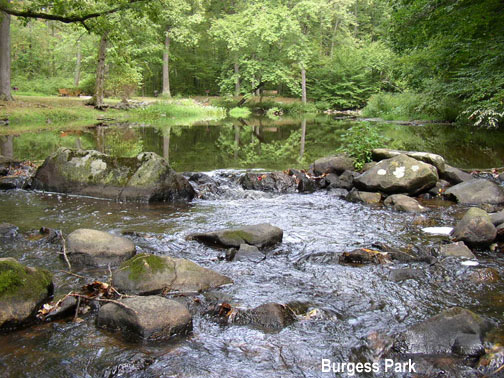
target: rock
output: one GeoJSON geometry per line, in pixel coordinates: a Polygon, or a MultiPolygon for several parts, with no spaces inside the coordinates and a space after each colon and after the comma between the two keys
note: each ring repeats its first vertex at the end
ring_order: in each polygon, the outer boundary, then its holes
{"type": "Polygon", "coordinates": [[[499,225],[496,228],[497,233],[496,240],[500,241],[504,241],[504,223],[499,225]]]}
{"type": "Polygon", "coordinates": [[[445,194],[448,198],[464,205],[477,205],[489,203],[490,204],[499,204],[504,203],[504,188],[489,180],[483,179],[472,179],[458,184],[448,189],[445,194]]]}
{"type": "Polygon", "coordinates": [[[502,210],[502,211],[490,214],[489,215],[491,220],[494,225],[495,226],[499,226],[499,225],[504,223],[504,210],[502,210]]]}
{"type": "Polygon", "coordinates": [[[364,248],[356,249],[350,252],[344,252],[339,258],[339,262],[342,264],[355,264],[359,265],[368,264],[383,264],[391,261],[388,253],[373,250],[364,248]]]}
{"type": "Polygon", "coordinates": [[[288,326],[296,320],[296,316],[287,306],[276,303],[267,303],[254,308],[254,309],[238,311],[232,323],[243,325],[250,325],[267,330],[279,330],[288,326]]]}
{"type": "Polygon", "coordinates": [[[372,205],[379,204],[381,200],[381,194],[379,193],[373,193],[369,192],[359,191],[354,188],[350,191],[346,197],[347,201],[351,202],[360,203],[359,202],[372,205]]]}
{"type": "Polygon", "coordinates": [[[384,202],[386,206],[394,207],[392,208],[397,211],[412,212],[419,213],[427,211],[428,209],[420,204],[417,200],[408,196],[400,194],[395,194],[397,195],[392,195],[386,198],[384,202]]]}
{"type": "Polygon", "coordinates": [[[298,186],[295,178],[283,172],[274,172],[265,174],[253,173],[247,173],[240,178],[239,182],[245,190],[257,190],[266,192],[287,193],[292,193],[296,192],[298,186]]]}
{"type": "Polygon", "coordinates": [[[460,257],[470,259],[476,259],[476,257],[468,247],[464,244],[465,243],[461,241],[455,243],[443,245],[440,247],[438,252],[440,256],[448,257],[449,256],[460,257]]]}
{"type": "Polygon", "coordinates": [[[349,157],[341,153],[340,155],[325,157],[318,159],[312,164],[311,168],[315,175],[321,175],[325,173],[331,173],[340,174],[347,170],[352,171],[354,168],[353,160],[349,157]]]}
{"type": "Polygon", "coordinates": [[[109,233],[90,229],[77,229],[67,236],[66,245],[68,258],[72,263],[76,263],[82,265],[99,266],[116,265],[122,261],[126,260],[135,255],[136,249],[134,245],[129,239],[122,237],[113,235],[109,233]]]}
{"type": "Polygon", "coordinates": [[[354,179],[357,175],[357,173],[350,171],[345,171],[339,176],[333,173],[328,174],[325,178],[327,188],[332,189],[342,188],[343,189],[349,190],[353,188],[353,183],[354,179]]]}
{"type": "Polygon", "coordinates": [[[445,311],[433,317],[415,325],[398,337],[394,348],[402,353],[421,354],[446,354],[455,353],[460,355],[477,356],[484,353],[484,349],[482,341],[486,332],[490,329],[491,324],[480,316],[466,309],[456,307],[445,311]]]}
{"type": "Polygon", "coordinates": [[[429,189],[435,185],[438,180],[437,170],[434,166],[424,163],[404,155],[399,155],[393,158],[380,161],[376,166],[367,171],[355,178],[354,184],[358,189],[368,191],[378,191],[390,194],[399,193],[415,194],[429,189]]]}
{"type": "Polygon", "coordinates": [[[142,153],[134,158],[116,158],[91,150],[73,150],[66,148],[60,148],[54,153],[48,157],[37,171],[32,184],[33,189],[90,196],[125,201],[153,202],[162,201],[189,201],[193,199],[195,192],[188,180],[174,171],[163,158],[154,153],[142,153]]]}
{"type": "Polygon", "coordinates": [[[24,266],[12,258],[0,258],[0,330],[15,328],[22,326],[33,320],[36,313],[45,300],[49,298],[53,293],[53,288],[52,275],[44,269],[33,268],[24,266]]]}
{"type": "Polygon", "coordinates": [[[19,230],[17,226],[7,223],[0,223],[0,238],[12,238],[18,235],[19,230]]]}
{"type": "Polygon", "coordinates": [[[339,188],[337,189],[330,189],[328,193],[329,193],[333,196],[337,197],[338,198],[344,199],[348,196],[349,192],[348,190],[339,188]]]}
{"type": "Polygon", "coordinates": [[[361,171],[361,172],[365,172],[369,170],[378,164],[378,162],[374,161],[366,163],[365,163],[361,171]]]}
{"type": "Polygon", "coordinates": [[[192,331],[192,318],[187,308],[182,304],[176,301],[157,296],[140,296],[118,300],[123,306],[113,303],[108,303],[101,307],[98,313],[96,322],[98,327],[114,331],[121,331],[125,336],[150,340],[167,340],[173,336],[178,335],[185,335],[192,331]]]}
{"type": "Polygon", "coordinates": [[[410,279],[421,279],[425,277],[424,273],[423,271],[418,269],[405,268],[403,269],[394,269],[390,270],[389,275],[389,279],[393,281],[402,281],[410,279]]]}
{"type": "Polygon", "coordinates": [[[23,189],[29,186],[30,178],[29,176],[25,175],[16,175],[12,176],[8,176],[0,177],[0,190],[4,190],[23,189]]]}
{"type": "Polygon", "coordinates": [[[234,257],[233,261],[254,262],[258,262],[264,260],[265,256],[256,246],[245,244],[241,244],[239,249],[236,253],[234,257]]]}
{"type": "Polygon", "coordinates": [[[440,196],[451,186],[449,182],[445,180],[439,180],[434,187],[431,188],[427,194],[429,194],[433,197],[438,197],[440,196]]]}
{"type": "Polygon", "coordinates": [[[281,229],[270,224],[262,223],[264,224],[253,225],[205,233],[197,233],[188,235],[186,240],[194,240],[208,245],[227,248],[234,247],[238,248],[242,244],[247,244],[256,246],[260,248],[271,246],[281,242],[283,238],[283,232],[281,229]]]}
{"type": "Polygon", "coordinates": [[[478,283],[495,283],[501,280],[499,274],[496,269],[492,268],[483,268],[481,269],[477,269],[470,273],[469,277],[473,282],[478,283]]]}
{"type": "Polygon", "coordinates": [[[141,294],[148,293],[159,293],[165,291],[202,291],[233,283],[231,279],[212,270],[202,267],[195,263],[185,259],[145,254],[140,254],[120,265],[120,268],[113,272],[113,286],[119,290],[124,292],[141,294]]]}
{"type": "Polygon", "coordinates": [[[222,193],[216,181],[206,174],[198,172],[196,173],[190,174],[189,181],[195,183],[196,189],[198,194],[198,198],[209,199],[213,197],[217,196],[222,193]]]}
{"type": "Polygon", "coordinates": [[[465,181],[468,181],[473,179],[472,175],[459,169],[446,164],[444,173],[440,177],[449,182],[453,185],[455,185],[465,181]]]}
{"type": "Polygon", "coordinates": [[[439,155],[427,152],[405,151],[386,149],[381,148],[372,150],[372,159],[375,161],[380,161],[385,159],[389,159],[399,155],[404,154],[412,158],[426,163],[435,167],[440,175],[444,173],[446,165],[443,157],[439,155]]]}
{"type": "Polygon", "coordinates": [[[312,193],[317,189],[318,185],[315,181],[312,180],[307,176],[305,172],[293,169],[289,169],[288,174],[294,178],[297,184],[297,191],[301,193],[312,193]]]}
{"type": "Polygon", "coordinates": [[[455,241],[462,241],[471,246],[483,246],[491,244],[495,240],[497,233],[495,226],[492,223],[489,216],[484,210],[477,208],[470,208],[456,226],[450,235],[453,237],[455,241]]]}

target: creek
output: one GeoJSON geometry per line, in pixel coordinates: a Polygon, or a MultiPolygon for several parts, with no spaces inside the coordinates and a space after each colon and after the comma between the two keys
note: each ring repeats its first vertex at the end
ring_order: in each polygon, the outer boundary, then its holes
{"type": "MultiPolygon", "coordinates": [[[[244,168],[281,169],[300,166],[333,152],[350,122],[325,120],[277,122],[253,120],[246,126],[235,121],[163,129],[133,125],[100,126],[78,131],[44,132],[1,137],[4,144],[10,143],[12,156],[19,159],[41,160],[59,146],[95,148],[111,154],[131,156],[143,151],[153,151],[168,158],[178,172],[205,171],[221,185],[222,193],[211,199],[198,199],[187,205],[121,203],[66,195],[20,191],[0,191],[0,222],[14,223],[23,234],[43,226],[62,230],[65,235],[78,228],[92,228],[129,236],[137,247],[137,251],[186,258],[231,277],[235,284],[194,298],[205,304],[214,295],[237,307],[251,308],[267,302],[277,302],[303,309],[298,321],[276,333],[245,326],[224,325],[202,312],[193,315],[194,329],[191,336],[165,344],[131,343],[95,327],[95,311],[81,316],[83,321],[74,323],[70,319],[36,325],[26,329],[0,335],[0,369],[2,376],[53,377],[323,377],[321,362],[323,358],[344,362],[368,361],[374,355],[368,336],[375,334],[393,335],[450,307],[461,305],[502,325],[504,308],[503,283],[481,284],[472,282],[468,277],[474,267],[461,265],[457,259],[431,266],[425,263],[355,266],[342,265],[330,258],[331,254],[383,243],[399,248],[436,246],[444,240],[442,236],[428,236],[417,223],[415,215],[347,202],[327,192],[279,195],[243,190],[235,181],[244,168]],[[284,242],[269,251],[262,263],[220,261],[221,251],[185,239],[186,234],[266,222],[284,229],[284,242]],[[425,278],[396,282],[389,279],[390,269],[413,267],[424,270],[425,278]]],[[[426,150],[444,155],[449,164],[464,168],[488,168],[498,166],[504,157],[504,139],[487,134],[432,125],[411,127],[391,125],[382,126],[387,137],[407,149],[426,150]]],[[[62,295],[96,279],[106,281],[109,273],[104,270],[81,269],[74,272],[89,278],[83,279],[62,272],[67,268],[56,246],[25,237],[0,244],[0,257],[14,257],[26,265],[43,267],[54,273],[56,295],[62,295]]],[[[438,206],[426,203],[431,209],[427,216],[431,226],[453,226],[463,209],[458,206],[438,206]]],[[[480,268],[492,267],[504,276],[504,260],[491,251],[483,250],[477,253],[480,268]]],[[[473,377],[476,373],[463,362],[454,360],[448,364],[446,376],[473,377]]]]}

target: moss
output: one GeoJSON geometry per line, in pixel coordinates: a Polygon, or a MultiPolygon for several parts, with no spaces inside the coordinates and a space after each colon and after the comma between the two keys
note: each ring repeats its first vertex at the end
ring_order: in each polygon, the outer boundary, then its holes
{"type": "Polygon", "coordinates": [[[228,231],[224,233],[223,237],[227,239],[239,242],[246,241],[244,242],[249,242],[253,239],[253,235],[245,231],[241,230],[231,230],[233,231],[228,231]]]}
{"type": "Polygon", "coordinates": [[[26,267],[12,259],[4,259],[0,261],[0,299],[3,299],[11,297],[24,298],[31,298],[38,299],[41,295],[46,292],[52,281],[52,275],[44,269],[35,269],[26,267]]]}
{"type": "Polygon", "coordinates": [[[124,262],[121,266],[121,270],[129,270],[129,279],[135,281],[139,281],[145,274],[149,272],[154,274],[160,272],[162,272],[168,269],[173,269],[174,267],[170,266],[163,258],[155,255],[145,254],[139,254],[134,257],[124,262]]]}

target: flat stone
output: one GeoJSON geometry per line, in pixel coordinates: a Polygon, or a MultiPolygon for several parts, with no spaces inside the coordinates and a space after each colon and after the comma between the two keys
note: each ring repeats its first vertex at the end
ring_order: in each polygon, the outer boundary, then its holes
{"type": "Polygon", "coordinates": [[[98,313],[96,322],[98,327],[113,331],[119,331],[127,337],[139,338],[149,340],[167,340],[176,335],[185,335],[192,331],[192,318],[186,306],[176,301],[157,296],[140,296],[118,300],[123,306],[113,303],[108,303],[101,307],[98,313]]]}
{"type": "Polygon", "coordinates": [[[256,246],[245,244],[241,244],[239,249],[235,255],[233,261],[252,262],[258,262],[264,260],[265,256],[256,246]]]}
{"type": "Polygon", "coordinates": [[[457,168],[453,167],[449,165],[445,165],[445,171],[441,176],[441,177],[449,182],[454,185],[458,184],[462,182],[468,181],[473,179],[472,175],[457,168]]]}
{"type": "Polygon", "coordinates": [[[374,193],[362,191],[359,191],[355,189],[351,190],[346,197],[346,200],[350,202],[359,203],[363,203],[371,205],[375,205],[380,203],[382,197],[381,193],[374,193]]]}
{"type": "Polygon", "coordinates": [[[400,194],[395,194],[397,195],[392,195],[386,198],[383,205],[392,207],[395,211],[412,212],[419,213],[427,211],[428,209],[420,204],[417,200],[408,196],[400,194]]]}
{"type": "Polygon", "coordinates": [[[129,239],[101,231],[89,229],[77,229],[67,236],[66,243],[68,257],[71,262],[83,265],[97,266],[116,265],[134,256],[136,252],[135,246],[129,239]]]}
{"type": "Polygon", "coordinates": [[[195,240],[208,245],[213,246],[228,248],[234,247],[237,248],[242,244],[246,244],[253,245],[259,248],[271,246],[281,242],[283,238],[283,230],[270,224],[262,223],[264,224],[253,225],[230,229],[226,229],[212,232],[191,234],[187,236],[187,240],[195,240]]]}
{"type": "Polygon", "coordinates": [[[325,157],[318,159],[312,164],[311,168],[315,175],[320,175],[328,173],[334,173],[338,175],[342,173],[346,170],[352,171],[354,168],[353,160],[349,157],[343,154],[333,156],[325,157]]]}
{"type": "Polygon", "coordinates": [[[445,192],[445,196],[461,204],[468,205],[495,204],[500,204],[504,203],[504,188],[489,180],[483,179],[470,179],[472,180],[465,181],[450,188],[445,192]]]}
{"type": "Polygon", "coordinates": [[[443,245],[439,249],[439,254],[446,257],[449,256],[460,257],[470,259],[476,259],[476,257],[473,253],[465,244],[465,242],[459,242],[443,245]]]}

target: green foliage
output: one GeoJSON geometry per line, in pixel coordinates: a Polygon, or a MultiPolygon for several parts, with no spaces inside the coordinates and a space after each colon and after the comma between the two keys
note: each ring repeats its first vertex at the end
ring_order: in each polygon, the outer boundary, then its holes
{"type": "Polygon", "coordinates": [[[371,161],[371,153],[373,149],[384,147],[386,139],[382,135],[381,131],[379,127],[368,122],[362,122],[352,126],[352,127],[348,129],[346,133],[342,135],[342,145],[337,152],[347,153],[346,154],[353,158],[355,169],[360,170],[364,165],[364,164],[371,161]]]}
{"type": "Polygon", "coordinates": [[[137,255],[121,264],[120,269],[129,271],[129,278],[134,281],[137,281],[141,279],[143,275],[149,272],[154,274],[165,270],[169,268],[165,261],[160,257],[155,255],[143,254],[137,254],[137,255]]]}
{"type": "Polygon", "coordinates": [[[251,115],[251,111],[247,108],[242,108],[236,107],[231,109],[230,108],[229,114],[231,117],[236,118],[246,118],[250,116],[251,115]]]}
{"type": "Polygon", "coordinates": [[[448,98],[443,98],[437,101],[428,94],[420,94],[406,91],[402,93],[379,93],[372,96],[369,100],[367,105],[363,110],[364,117],[376,117],[388,120],[422,120],[455,121],[460,111],[460,103],[454,99],[448,98]]]}
{"type": "Polygon", "coordinates": [[[13,297],[23,299],[38,299],[41,295],[48,287],[52,281],[52,277],[50,273],[42,269],[34,270],[28,268],[13,260],[0,261],[0,299],[10,298],[13,297]]]}
{"type": "Polygon", "coordinates": [[[161,102],[142,108],[136,109],[132,112],[139,120],[153,121],[163,119],[183,117],[198,117],[201,119],[217,119],[226,117],[226,109],[211,106],[204,106],[191,99],[181,99],[161,102]]]}
{"type": "Polygon", "coordinates": [[[16,76],[12,81],[12,85],[20,89],[19,90],[20,94],[24,95],[28,94],[33,95],[58,95],[58,89],[63,88],[73,88],[73,81],[71,78],[59,77],[53,77],[49,78],[43,77],[32,78],[30,79],[26,77],[20,76],[16,76]]]}

